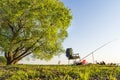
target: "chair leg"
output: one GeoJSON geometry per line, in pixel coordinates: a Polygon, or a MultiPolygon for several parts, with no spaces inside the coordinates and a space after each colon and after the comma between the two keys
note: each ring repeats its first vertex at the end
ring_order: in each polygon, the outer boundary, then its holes
{"type": "Polygon", "coordinates": [[[68,66],[69,64],[69,58],[68,60],[68,66]]]}

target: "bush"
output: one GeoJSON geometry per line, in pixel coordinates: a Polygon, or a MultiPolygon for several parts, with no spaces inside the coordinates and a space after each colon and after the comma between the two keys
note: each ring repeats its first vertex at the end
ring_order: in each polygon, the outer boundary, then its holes
{"type": "Polygon", "coordinates": [[[6,64],[6,60],[5,57],[1,56],[0,57],[0,65],[5,65],[6,64]]]}

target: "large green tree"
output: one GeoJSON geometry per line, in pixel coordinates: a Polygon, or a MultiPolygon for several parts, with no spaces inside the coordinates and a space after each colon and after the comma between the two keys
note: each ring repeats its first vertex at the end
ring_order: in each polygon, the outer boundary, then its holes
{"type": "Polygon", "coordinates": [[[25,57],[31,54],[35,57],[41,59],[49,60],[50,59],[55,55],[63,51],[62,44],[63,40],[67,37],[67,29],[70,24],[72,18],[70,10],[66,7],[64,5],[60,0],[0,0],[0,49],[5,56],[5,57],[7,61],[7,65],[11,64],[15,64],[20,60],[25,57]]]}

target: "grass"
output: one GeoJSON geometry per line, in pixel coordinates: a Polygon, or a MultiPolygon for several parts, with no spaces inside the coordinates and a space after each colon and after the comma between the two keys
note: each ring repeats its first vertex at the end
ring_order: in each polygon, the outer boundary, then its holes
{"type": "Polygon", "coordinates": [[[101,65],[103,66],[99,65],[82,65],[78,66],[70,65],[72,66],[64,65],[13,65],[11,66],[0,66],[0,80],[120,80],[120,68],[119,66],[115,66],[101,65]]]}

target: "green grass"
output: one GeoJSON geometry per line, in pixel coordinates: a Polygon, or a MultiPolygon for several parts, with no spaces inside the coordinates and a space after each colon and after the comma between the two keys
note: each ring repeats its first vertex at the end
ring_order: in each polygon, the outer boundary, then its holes
{"type": "Polygon", "coordinates": [[[84,65],[76,66],[60,65],[13,65],[11,66],[0,66],[0,80],[120,80],[120,67],[116,66],[109,66],[105,65],[107,66],[95,65],[84,65]]]}

